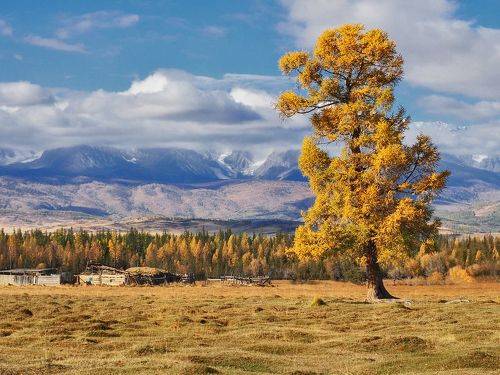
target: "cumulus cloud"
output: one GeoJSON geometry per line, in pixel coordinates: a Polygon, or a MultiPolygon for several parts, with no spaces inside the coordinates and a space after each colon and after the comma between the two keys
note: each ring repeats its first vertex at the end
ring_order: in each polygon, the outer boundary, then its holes
{"type": "Polygon", "coordinates": [[[457,3],[450,0],[424,0],[403,2],[395,0],[320,0],[316,1],[300,0],[281,0],[287,12],[286,20],[278,28],[283,32],[292,36],[298,48],[310,48],[317,37],[323,30],[343,24],[356,22],[365,24],[368,28],[377,27],[384,29],[396,40],[406,62],[405,67],[406,79],[409,83],[444,93],[458,94],[474,98],[491,99],[500,99],[500,76],[497,71],[500,64],[500,29],[490,28],[478,25],[472,21],[459,19],[456,15],[457,3]]]}
{"type": "Polygon", "coordinates": [[[54,100],[52,94],[47,90],[38,85],[37,85],[24,81],[14,82],[0,83],[0,105],[3,106],[15,107],[22,106],[28,106],[40,104],[51,104],[54,100]]]}
{"type": "Polygon", "coordinates": [[[419,104],[429,113],[440,115],[449,115],[459,119],[464,119],[474,121],[493,119],[500,117],[500,101],[486,101],[484,100],[471,103],[450,97],[439,95],[428,95],[419,99],[419,104]]]}
{"type": "Polygon", "coordinates": [[[216,79],[174,70],[159,70],[142,79],[133,81],[128,89],[120,92],[100,90],[85,92],[42,88],[25,82],[0,84],[0,127],[4,135],[0,145],[14,145],[39,151],[43,149],[85,143],[99,145],[111,145],[121,147],[147,147],[168,146],[187,147],[199,149],[249,149],[262,153],[278,148],[296,147],[304,134],[306,122],[304,118],[301,126],[290,126],[281,122],[272,106],[272,99],[276,94],[263,90],[251,89],[251,79],[248,75],[239,83],[236,77],[216,79]],[[11,94],[23,91],[25,96],[11,94]]]}
{"type": "Polygon", "coordinates": [[[25,42],[29,44],[45,48],[51,49],[68,52],[86,53],[87,52],[84,45],[79,43],[75,44],[65,42],[61,40],[53,38],[46,38],[34,35],[29,35],[24,38],[25,42]]]}
{"type": "Polygon", "coordinates": [[[169,71],[164,70],[156,72],[143,80],[134,81],[128,91],[117,93],[111,93],[100,90],[89,95],[75,105],[73,109],[82,112],[104,114],[108,117],[124,120],[142,119],[147,120],[155,119],[169,121],[186,122],[190,121],[225,124],[240,123],[260,119],[260,115],[249,107],[237,102],[225,91],[216,89],[206,89],[202,83],[211,79],[191,75],[173,70],[169,71]]]}
{"type": "Polygon", "coordinates": [[[73,36],[90,32],[99,29],[122,28],[127,28],[136,24],[140,18],[137,14],[128,14],[117,11],[98,11],[96,12],[88,13],[77,16],[61,18],[63,26],[59,28],[56,32],[57,37],[61,39],[65,39],[73,36]]]}
{"type": "Polygon", "coordinates": [[[9,23],[4,20],[0,19],[0,35],[5,36],[12,36],[13,34],[13,29],[10,25],[9,23]]]}

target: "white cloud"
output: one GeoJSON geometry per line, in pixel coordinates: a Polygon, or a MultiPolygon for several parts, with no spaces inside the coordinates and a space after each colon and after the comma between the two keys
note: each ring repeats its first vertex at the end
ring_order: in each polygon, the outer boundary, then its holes
{"type": "Polygon", "coordinates": [[[211,25],[205,27],[201,30],[203,34],[207,35],[208,36],[217,38],[224,37],[226,34],[226,29],[218,26],[211,25]]]}
{"type": "Polygon", "coordinates": [[[287,12],[287,19],[279,27],[281,31],[292,36],[299,48],[310,48],[322,31],[345,23],[363,23],[369,28],[378,27],[386,30],[396,42],[406,61],[405,70],[407,82],[443,93],[459,94],[473,98],[494,99],[500,98],[500,76],[497,71],[500,64],[500,29],[483,27],[471,21],[458,19],[455,14],[458,3],[448,0],[424,0],[414,1],[382,0],[319,0],[315,1],[303,0],[281,0],[287,12]]]}
{"type": "Polygon", "coordinates": [[[405,137],[408,142],[414,142],[418,134],[425,134],[430,136],[441,152],[457,155],[485,154],[490,156],[499,155],[498,145],[500,144],[500,134],[497,130],[500,124],[497,120],[492,122],[475,124],[471,126],[456,126],[451,124],[440,122],[416,122],[412,123],[405,137]]]}
{"type": "Polygon", "coordinates": [[[24,38],[25,42],[29,44],[45,48],[51,49],[68,52],[86,53],[86,50],[83,44],[74,44],[68,43],[58,39],[50,38],[46,38],[34,35],[31,35],[24,38]]]}
{"type": "Polygon", "coordinates": [[[0,83],[0,105],[10,107],[27,106],[52,103],[54,99],[50,92],[40,86],[24,81],[14,82],[0,83]]]}
{"type": "Polygon", "coordinates": [[[470,120],[474,121],[500,118],[500,101],[484,101],[484,100],[471,103],[445,96],[437,95],[428,95],[419,99],[419,104],[429,113],[439,115],[450,115],[460,119],[470,120]]]}
{"type": "Polygon", "coordinates": [[[282,123],[272,106],[272,100],[276,92],[248,88],[259,85],[258,80],[252,84],[250,75],[239,81],[236,77],[216,79],[173,70],[159,70],[141,80],[134,80],[126,91],[112,92],[101,90],[90,92],[80,92],[56,89],[44,89],[28,83],[18,83],[0,84],[0,126],[3,136],[0,140],[0,146],[8,145],[37,150],[78,144],[109,145],[121,147],[148,147],[167,146],[188,147],[198,149],[245,149],[264,154],[273,149],[285,149],[299,145],[305,131],[306,119],[302,119],[302,126],[294,126],[296,122],[282,123]],[[22,99],[19,94],[16,101],[2,102],[24,85],[51,93],[52,101],[48,100],[22,99]]]}
{"type": "MultiPolygon", "coordinates": [[[[48,148],[80,144],[103,145],[122,147],[186,147],[200,150],[217,149],[221,150],[244,149],[263,156],[273,150],[281,150],[299,147],[302,139],[311,130],[306,115],[282,121],[272,106],[279,91],[280,79],[276,77],[233,75],[229,74],[220,79],[193,75],[182,71],[170,70],[159,70],[142,79],[133,81],[128,89],[120,92],[103,91],[83,92],[44,88],[28,82],[0,83],[0,131],[3,136],[0,140],[0,146],[11,146],[38,151],[48,148]]],[[[421,132],[430,135],[443,152],[458,154],[497,154],[499,141],[498,121],[490,121],[467,127],[458,127],[441,123],[413,123],[408,133],[408,140],[414,140],[416,135],[421,132]]]]}
{"type": "Polygon", "coordinates": [[[140,17],[136,14],[128,14],[117,11],[98,11],[96,12],[83,14],[78,16],[70,17],[66,17],[62,19],[63,26],[56,31],[57,38],[65,39],[73,36],[90,32],[98,29],[127,28],[133,26],[139,21],[140,17]]]}
{"type": "Polygon", "coordinates": [[[12,36],[13,34],[13,28],[4,20],[0,19],[0,35],[5,36],[12,36]]]}
{"type": "Polygon", "coordinates": [[[273,104],[277,99],[264,91],[251,90],[238,87],[233,88],[230,94],[233,99],[238,103],[250,106],[252,108],[259,108],[272,109],[273,104]]]}
{"type": "Polygon", "coordinates": [[[134,94],[134,95],[141,94],[148,94],[160,92],[167,88],[168,82],[166,75],[159,72],[157,72],[147,77],[143,80],[137,80],[133,82],[127,93],[134,94]]]}

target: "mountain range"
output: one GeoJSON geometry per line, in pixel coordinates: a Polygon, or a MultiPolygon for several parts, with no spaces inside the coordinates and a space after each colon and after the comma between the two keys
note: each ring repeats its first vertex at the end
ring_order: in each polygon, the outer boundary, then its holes
{"type": "Polygon", "coordinates": [[[300,181],[304,180],[297,167],[298,151],[274,152],[262,163],[256,163],[250,152],[236,151],[225,154],[220,154],[177,148],[154,148],[130,150],[124,150],[108,147],[82,145],[71,147],[47,150],[37,157],[31,156],[25,160],[21,160],[14,150],[0,149],[0,176],[18,177],[32,181],[64,183],[78,179],[82,180],[116,181],[135,183],[196,183],[235,179],[255,178],[260,179],[300,181]]]}
{"type": "MultiPolygon", "coordinates": [[[[99,218],[111,218],[118,221],[132,217],[172,217],[218,219],[258,219],[299,220],[301,212],[312,202],[312,196],[297,165],[298,149],[272,153],[263,161],[257,162],[249,151],[233,151],[229,153],[203,152],[178,148],[149,148],[130,150],[96,146],[81,145],[47,150],[39,154],[0,148],[0,225],[7,226],[11,225],[22,226],[30,222],[39,225],[44,223],[99,218]]],[[[500,192],[499,156],[472,155],[456,156],[444,154],[439,167],[452,171],[447,187],[435,202],[436,214],[446,220],[444,224],[454,228],[469,228],[466,230],[498,230],[498,219],[500,192]]]]}

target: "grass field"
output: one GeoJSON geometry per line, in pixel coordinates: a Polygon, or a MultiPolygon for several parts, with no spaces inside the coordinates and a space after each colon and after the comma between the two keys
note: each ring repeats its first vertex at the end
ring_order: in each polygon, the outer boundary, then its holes
{"type": "Polygon", "coordinates": [[[152,287],[0,287],[0,374],[48,374],[52,373],[83,374],[129,373],[186,374],[257,374],[497,374],[500,364],[500,284],[494,282],[449,286],[389,286],[391,292],[412,302],[371,304],[364,303],[365,287],[346,283],[322,282],[303,284],[277,282],[274,287],[259,287],[211,285],[152,287]],[[322,298],[326,304],[310,306],[314,296],[322,298]],[[458,299],[470,301],[446,303],[458,299]]]}

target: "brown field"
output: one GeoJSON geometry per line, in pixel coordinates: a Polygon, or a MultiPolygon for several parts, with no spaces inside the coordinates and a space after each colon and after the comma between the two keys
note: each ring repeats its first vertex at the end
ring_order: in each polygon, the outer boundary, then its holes
{"type": "Polygon", "coordinates": [[[365,304],[363,300],[365,288],[347,283],[323,282],[304,284],[277,281],[274,287],[260,287],[211,285],[152,287],[0,287],[0,374],[124,374],[146,373],[151,374],[450,374],[497,374],[500,366],[500,284],[494,282],[447,286],[393,286],[389,283],[390,291],[412,303],[365,304]],[[325,305],[310,306],[314,296],[323,298],[325,305]]]}

